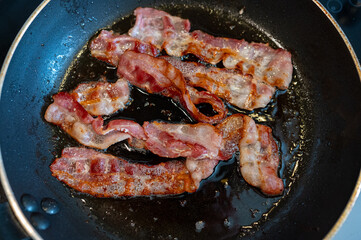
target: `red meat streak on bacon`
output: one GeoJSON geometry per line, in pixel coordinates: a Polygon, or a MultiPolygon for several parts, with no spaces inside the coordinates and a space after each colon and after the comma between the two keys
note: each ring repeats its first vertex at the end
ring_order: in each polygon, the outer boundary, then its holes
{"type": "Polygon", "coordinates": [[[105,115],[109,115],[114,113],[122,109],[126,106],[129,101],[130,91],[128,82],[124,79],[120,78],[114,83],[109,83],[102,79],[99,81],[90,82],[79,84],[71,93],[74,99],[81,104],[88,113],[94,116],[105,115]]]}
{"type": "Polygon", "coordinates": [[[146,54],[137,53],[133,51],[127,51],[119,58],[118,73],[119,75],[124,77],[132,84],[145,90],[150,93],[159,93],[165,96],[178,100],[185,109],[198,121],[213,124],[221,121],[226,115],[227,111],[222,101],[216,96],[210,93],[204,92],[198,92],[197,90],[187,86],[182,74],[179,70],[173,67],[170,63],[163,59],[156,58],[146,54]],[[195,105],[200,103],[210,103],[217,114],[213,116],[207,116],[199,111],[195,105]]]}
{"type": "Polygon", "coordinates": [[[195,192],[197,188],[195,185],[190,173],[182,161],[170,161],[161,163],[157,165],[147,165],[127,162],[127,161],[109,154],[100,153],[92,149],[80,148],[65,148],[62,153],[62,156],[53,162],[50,167],[52,175],[69,186],[81,192],[87,193],[97,197],[141,196],[146,195],[167,195],[180,194],[186,192],[195,192]]]}
{"type": "Polygon", "coordinates": [[[66,132],[76,140],[83,145],[100,149],[104,149],[117,142],[132,138],[133,137],[144,140],[146,138],[142,127],[133,121],[120,119],[111,121],[105,126],[103,126],[103,119],[100,117],[94,118],[76,101],[73,98],[69,93],[61,92],[53,96],[54,101],[47,109],[44,118],[49,122],[58,125],[66,132]]]}
{"type": "Polygon", "coordinates": [[[264,194],[271,195],[278,195],[282,193],[284,188],[283,181],[279,178],[277,173],[279,162],[278,148],[276,143],[272,136],[272,129],[266,126],[257,124],[250,118],[248,117],[243,119],[244,120],[241,138],[239,142],[240,160],[240,167],[241,173],[246,182],[253,186],[258,187],[264,194]]]}
{"type": "Polygon", "coordinates": [[[215,37],[198,30],[189,34],[190,26],[189,21],[175,16],[172,16],[165,12],[159,10],[148,8],[137,8],[134,13],[136,16],[136,22],[134,27],[129,30],[129,35],[155,45],[160,49],[165,49],[168,55],[180,57],[188,53],[192,53],[201,59],[212,64],[216,64],[223,60],[223,65],[227,68],[236,68],[242,71],[243,74],[250,74],[258,81],[262,81],[272,86],[282,89],[287,89],[292,78],[292,74],[293,68],[290,53],[283,49],[273,49],[266,44],[258,43],[249,43],[244,40],[233,39],[229,38],[215,37]]]}

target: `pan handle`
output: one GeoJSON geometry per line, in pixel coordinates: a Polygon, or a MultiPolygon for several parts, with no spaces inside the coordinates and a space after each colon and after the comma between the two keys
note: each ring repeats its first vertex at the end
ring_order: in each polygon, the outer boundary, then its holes
{"type": "Polygon", "coordinates": [[[25,232],[21,227],[17,221],[8,203],[0,203],[0,217],[1,221],[0,228],[0,233],[1,239],[6,240],[31,240],[31,239],[25,232]]]}

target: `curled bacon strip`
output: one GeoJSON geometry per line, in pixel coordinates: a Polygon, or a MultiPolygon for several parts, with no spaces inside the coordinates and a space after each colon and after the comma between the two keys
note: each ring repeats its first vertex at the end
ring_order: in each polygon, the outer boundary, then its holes
{"type": "Polygon", "coordinates": [[[192,116],[198,121],[212,124],[220,121],[226,116],[227,111],[222,101],[216,96],[209,93],[202,93],[194,89],[191,93],[191,95],[181,72],[165,60],[163,59],[156,58],[146,54],[137,53],[132,51],[127,51],[119,58],[118,73],[120,75],[127,79],[130,83],[145,90],[150,93],[159,93],[165,96],[174,98],[179,101],[192,116]],[[199,103],[209,103],[218,114],[211,116],[207,116],[199,111],[195,105],[199,103]]]}
{"type": "Polygon", "coordinates": [[[54,176],[76,190],[98,197],[140,196],[147,195],[163,195],[180,194],[186,192],[195,192],[197,188],[190,173],[182,161],[170,161],[151,166],[143,164],[130,163],[120,158],[108,154],[100,153],[92,149],[80,148],[65,148],[62,153],[62,156],[53,162],[50,167],[53,176],[54,176]]]}
{"type": "Polygon", "coordinates": [[[114,143],[122,141],[126,139],[132,139],[132,137],[141,139],[145,139],[143,128],[138,124],[129,120],[116,120],[110,121],[107,126],[103,127],[103,119],[99,117],[95,119],[76,101],[75,101],[71,95],[65,92],[61,92],[53,96],[54,101],[47,109],[44,118],[49,122],[58,125],[66,132],[80,143],[86,146],[92,147],[100,149],[105,149],[114,143]]]}
{"type": "Polygon", "coordinates": [[[228,38],[215,37],[198,30],[189,34],[190,26],[189,21],[178,17],[172,16],[162,11],[148,8],[137,8],[134,13],[136,16],[136,21],[135,26],[128,32],[132,36],[155,45],[160,49],[165,49],[168,54],[172,56],[181,56],[188,53],[192,53],[201,59],[212,64],[216,64],[221,61],[226,68],[236,68],[242,71],[243,74],[250,74],[258,81],[262,81],[272,86],[282,89],[287,89],[292,77],[293,68],[290,53],[283,49],[273,49],[266,44],[258,43],[248,43],[247,41],[228,38]]]}
{"type": "Polygon", "coordinates": [[[121,56],[124,52],[128,50],[132,50],[141,53],[145,53],[153,56],[157,56],[159,54],[159,50],[151,44],[143,42],[136,38],[126,35],[122,35],[115,33],[112,31],[102,30],[98,36],[93,40],[91,42],[89,47],[91,51],[92,56],[116,66],[118,65],[119,56],[121,56]]]}
{"type": "Polygon", "coordinates": [[[243,128],[239,144],[240,158],[240,167],[241,173],[246,182],[253,186],[258,187],[264,194],[271,195],[278,195],[282,193],[284,188],[282,179],[279,178],[277,173],[279,162],[278,148],[276,143],[272,136],[272,130],[266,126],[257,124],[249,117],[243,117],[243,128]]]}
{"type": "Polygon", "coordinates": [[[109,115],[114,113],[124,108],[129,101],[130,92],[128,83],[125,79],[119,78],[116,83],[109,83],[104,80],[92,82],[84,83],[80,84],[71,94],[75,100],[81,104],[85,109],[88,113],[94,116],[105,115],[109,115]]]}
{"type": "Polygon", "coordinates": [[[209,92],[214,94],[226,100],[230,103],[240,108],[250,110],[265,107],[270,101],[276,89],[273,87],[258,81],[249,75],[243,75],[237,70],[212,67],[207,67],[201,64],[190,62],[186,62],[182,61],[178,58],[170,57],[161,57],[173,65],[173,66],[181,71],[188,85],[196,87],[200,87],[205,89],[209,92]]]}

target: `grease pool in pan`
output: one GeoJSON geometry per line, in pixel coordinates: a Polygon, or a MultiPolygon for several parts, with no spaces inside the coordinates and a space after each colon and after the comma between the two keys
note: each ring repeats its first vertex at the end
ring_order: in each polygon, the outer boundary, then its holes
{"type": "MultiPolygon", "coordinates": [[[[238,171],[237,156],[226,162],[220,163],[211,177],[203,182],[197,192],[193,194],[185,194],[173,197],[147,197],[112,199],[99,199],[68,189],[75,198],[80,198],[84,205],[92,213],[91,217],[102,229],[108,236],[136,239],[142,238],[167,239],[202,239],[211,236],[215,238],[226,238],[239,235],[246,236],[257,228],[262,222],[267,220],[270,211],[277,211],[277,206],[287,194],[297,175],[297,166],[302,159],[303,151],[305,147],[309,126],[308,106],[307,85],[294,69],[294,78],[288,90],[283,92],[279,92],[275,98],[265,109],[248,112],[229,106],[230,113],[246,113],[258,122],[272,127],[274,136],[278,141],[281,159],[280,174],[286,186],[284,195],[275,197],[266,197],[245,182],[238,171]]],[[[249,41],[262,42],[268,42],[272,47],[280,46],[259,29],[246,21],[242,22],[231,17],[225,20],[225,15],[203,9],[181,8],[165,9],[165,11],[190,19],[193,29],[199,29],[217,36],[244,38],[249,41]],[[213,25],[208,25],[201,19],[212,19],[213,25]]],[[[192,122],[171,99],[160,96],[150,95],[134,87],[131,93],[133,101],[127,109],[116,114],[110,118],[129,118],[141,122],[159,119],[174,122],[192,122]]],[[[98,80],[101,75],[105,75],[111,82],[116,80],[116,69],[91,57],[86,44],[73,62],[66,74],[60,89],[68,91],[72,89],[81,82],[98,80]]],[[[122,142],[110,147],[107,152],[132,161],[150,162],[154,163],[163,160],[153,155],[129,151],[122,142]]],[[[134,15],[129,15],[108,28],[121,33],[127,32],[134,22],[134,15]]],[[[79,145],[74,140],[68,141],[69,137],[58,131],[54,131],[58,138],[67,140],[57,146],[58,154],[65,145],[79,145]]],[[[298,64],[294,63],[296,70],[298,64]]]]}

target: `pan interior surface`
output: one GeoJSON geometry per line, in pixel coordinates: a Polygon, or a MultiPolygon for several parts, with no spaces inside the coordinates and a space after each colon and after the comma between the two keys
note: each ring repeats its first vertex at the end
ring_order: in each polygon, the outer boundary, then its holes
{"type": "MultiPolygon", "coordinates": [[[[225,239],[242,237],[246,239],[288,239],[295,236],[321,238],[326,235],[341,213],[351,194],[359,173],[361,152],[357,147],[360,142],[358,121],[361,117],[360,104],[361,96],[360,83],[351,58],[338,33],[312,2],[308,4],[294,3],[285,6],[280,0],[272,3],[248,1],[241,2],[233,1],[226,6],[220,1],[204,2],[200,1],[169,3],[156,2],[124,3],[115,2],[83,4],[77,1],[61,1],[60,5],[51,2],[28,31],[15,54],[5,81],[1,101],[1,113],[6,113],[0,128],[4,136],[1,141],[3,159],[8,176],[16,197],[20,200],[23,194],[32,194],[40,204],[42,198],[51,197],[60,203],[60,213],[49,217],[52,226],[39,233],[46,239],[82,238],[91,239],[207,239],[211,236],[217,239],[225,239]],[[152,6],[190,20],[193,29],[199,29],[216,36],[244,38],[248,41],[269,43],[273,47],[283,47],[293,53],[294,77],[289,90],[279,93],[267,108],[252,112],[246,112],[230,107],[232,113],[240,112],[250,115],[259,123],[270,126],[278,142],[282,161],[280,175],[286,186],[284,196],[267,197],[245,183],[237,169],[237,156],[219,165],[212,176],[204,182],[196,193],[170,197],[152,197],[109,199],[98,199],[75,191],[65,186],[52,177],[49,166],[65,146],[80,146],[77,142],[43,120],[44,111],[51,101],[51,95],[60,90],[69,91],[81,82],[96,80],[103,74],[111,81],[116,80],[115,69],[91,57],[86,43],[101,27],[125,34],[134,22],[132,11],[138,6],[152,6]],[[51,37],[46,38],[46,30],[62,21],[69,24],[73,21],[74,27],[64,30],[60,29],[51,37]],[[25,47],[34,42],[39,43],[34,52],[29,52],[22,60],[18,54],[29,51],[25,47]],[[36,59],[33,63],[26,66],[27,71],[22,73],[15,70],[23,63],[36,59]],[[65,20],[61,17],[47,18],[57,11],[71,19],[65,20]],[[293,7],[306,14],[309,18],[301,17],[293,7]],[[324,34],[330,36],[326,41],[318,42],[324,34]],[[292,13],[293,18],[288,21],[283,20],[292,13]],[[19,149],[19,142],[27,142],[19,149]],[[338,59],[343,59],[344,64],[340,65],[338,59]],[[49,26],[43,25],[49,19],[49,26]],[[108,19],[100,17],[106,14],[108,19]]],[[[173,102],[163,97],[146,94],[134,87],[132,91],[133,102],[127,109],[111,118],[126,117],[140,122],[158,119],[176,122],[191,122],[173,102]]],[[[153,156],[129,151],[120,143],[109,148],[107,152],[137,162],[157,162],[163,160],[153,156]]],[[[30,219],[31,213],[26,213],[30,219]]]]}

